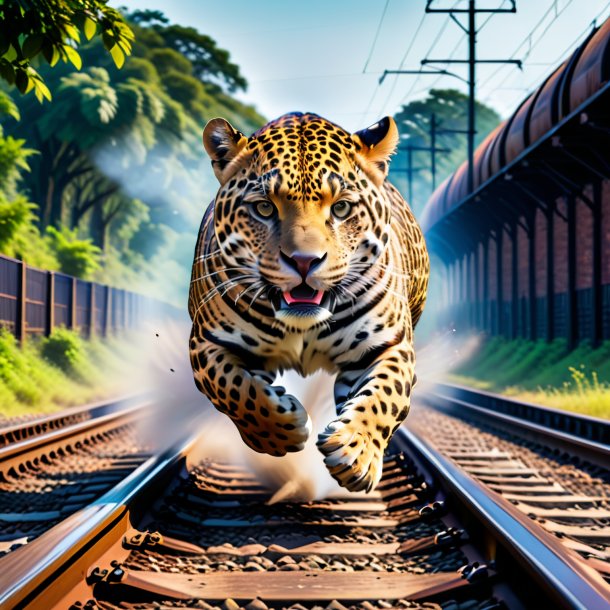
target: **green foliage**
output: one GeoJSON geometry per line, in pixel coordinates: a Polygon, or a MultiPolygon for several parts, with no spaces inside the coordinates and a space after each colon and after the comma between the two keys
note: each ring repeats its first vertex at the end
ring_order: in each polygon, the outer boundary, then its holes
{"type": "Polygon", "coordinates": [[[8,93],[0,89],[0,119],[4,115],[8,115],[16,120],[20,120],[20,113],[18,108],[8,93]]]}
{"type": "Polygon", "coordinates": [[[454,381],[482,389],[503,393],[519,399],[603,417],[610,418],[610,342],[606,342],[596,349],[585,343],[570,351],[565,340],[556,340],[548,344],[543,341],[530,341],[523,339],[509,340],[497,337],[486,340],[477,351],[451,371],[451,377],[454,381]]]}
{"type": "Polygon", "coordinates": [[[71,275],[81,278],[88,279],[100,266],[100,257],[101,251],[98,247],[94,245],[90,239],[79,239],[76,230],[70,230],[63,226],[60,231],[52,227],[48,227],[47,232],[62,272],[71,275]]]}
{"type": "MultiPolygon", "coordinates": [[[[225,116],[247,134],[259,128],[265,121],[253,108],[234,99],[228,91],[246,86],[241,73],[212,39],[191,29],[170,25],[161,13],[142,10],[129,17],[136,36],[132,55],[118,71],[105,51],[100,36],[77,48],[86,68],[78,72],[70,63],[40,67],[40,73],[54,95],[53,104],[42,106],[30,95],[17,98],[21,121],[0,117],[11,138],[4,145],[11,159],[24,140],[40,153],[26,160],[32,171],[24,176],[20,170],[12,183],[25,191],[38,209],[29,208],[29,220],[23,222],[26,200],[5,210],[8,219],[17,221],[7,244],[0,247],[5,254],[24,258],[30,264],[62,271],[122,287],[145,290],[183,305],[188,284],[188,270],[204,201],[210,199],[218,186],[202,150],[200,135],[203,124],[213,116],[225,116]],[[178,263],[166,259],[176,256],[178,263]]],[[[0,173],[2,166],[2,145],[0,141],[0,173]]],[[[6,197],[12,203],[17,191],[6,197]]]]}
{"type": "Polygon", "coordinates": [[[133,336],[122,338],[96,339],[92,341],[83,341],[76,332],[57,328],[51,337],[39,339],[30,336],[25,346],[21,348],[11,333],[4,329],[0,329],[0,417],[20,416],[51,411],[69,406],[82,404],[124,392],[125,372],[135,360],[132,344],[138,344],[140,339],[133,336]]]}
{"type": "Polygon", "coordinates": [[[42,236],[36,224],[36,217],[34,211],[36,206],[28,201],[24,196],[18,195],[10,201],[0,191],[0,251],[7,256],[27,262],[29,265],[44,269],[59,270],[59,265],[48,239],[42,236]]]}
{"type": "Polygon", "coordinates": [[[169,23],[169,21],[162,11],[145,9],[147,10],[137,10],[132,12],[129,16],[131,21],[138,24],[149,25],[156,23],[165,24],[169,23]]]}
{"type": "Polygon", "coordinates": [[[44,99],[51,100],[51,94],[42,77],[31,65],[33,60],[43,61],[53,68],[61,58],[66,63],[70,63],[79,71],[82,66],[82,60],[77,48],[81,41],[81,31],[87,40],[99,35],[116,66],[120,68],[131,51],[131,44],[135,36],[118,11],[108,6],[106,0],[13,0],[0,4],[0,77],[11,84],[15,84],[20,93],[25,94],[33,90],[39,102],[44,99]]]}
{"type": "Polygon", "coordinates": [[[40,344],[40,352],[43,358],[66,373],[77,377],[85,358],[83,340],[76,332],[63,328],[59,328],[54,330],[50,336],[43,339],[40,344]]]}
{"type": "MultiPolygon", "coordinates": [[[[467,106],[468,96],[454,89],[431,89],[424,99],[411,102],[403,107],[394,117],[402,137],[402,144],[427,147],[431,146],[430,135],[430,126],[432,114],[436,116],[437,130],[467,130],[467,106]]],[[[464,133],[438,133],[435,146],[448,149],[450,153],[437,153],[436,158],[437,171],[436,182],[437,186],[465,160],[467,155],[467,139],[464,133]]],[[[430,167],[430,152],[413,152],[413,166],[422,169],[414,172],[413,201],[409,203],[416,211],[420,211],[432,192],[432,177],[430,167]]],[[[500,117],[494,110],[480,102],[476,102],[476,128],[475,145],[481,142],[484,138],[500,121],[500,117]]],[[[391,164],[390,171],[390,179],[406,195],[408,191],[406,179],[407,154],[405,150],[399,149],[391,164]]]]}
{"type": "Polygon", "coordinates": [[[6,252],[14,241],[21,230],[32,222],[35,206],[29,202],[22,196],[18,196],[12,201],[8,201],[0,192],[0,251],[6,252]]]}
{"type": "Polygon", "coordinates": [[[139,57],[131,57],[126,63],[124,67],[117,76],[117,80],[131,78],[147,83],[152,86],[160,86],[160,81],[159,74],[156,67],[150,60],[139,57]]]}
{"type": "Polygon", "coordinates": [[[203,81],[215,82],[227,86],[229,92],[234,92],[238,90],[246,90],[247,82],[240,72],[239,67],[231,62],[229,52],[218,47],[212,38],[199,32],[194,28],[174,24],[170,25],[153,25],[152,28],[161,35],[166,44],[189,60],[192,65],[193,74],[203,81]]]}
{"type": "Polygon", "coordinates": [[[196,104],[202,102],[207,96],[204,88],[201,82],[193,76],[188,75],[175,70],[169,70],[164,76],[164,85],[169,95],[179,103],[197,116],[200,114],[199,108],[196,104]]]}
{"type": "Polygon", "coordinates": [[[5,387],[11,395],[12,402],[19,401],[30,405],[41,401],[42,395],[41,391],[30,375],[36,374],[30,360],[25,353],[21,352],[15,338],[5,329],[0,329],[0,385],[5,387]]]}
{"type": "Polygon", "coordinates": [[[21,179],[23,171],[29,171],[28,158],[36,152],[35,151],[24,147],[25,140],[21,139],[16,139],[11,136],[3,136],[2,129],[0,125],[0,191],[10,197],[15,196],[17,191],[17,183],[21,179]]]}
{"type": "Polygon", "coordinates": [[[193,67],[191,63],[185,56],[171,48],[158,48],[150,50],[149,57],[151,62],[155,67],[158,73],[163,76],[171,70],[187,75],[191,75],[193,67]]]}
{"type": "Polygon", "coordinates": [[[493,388],[506,387],[521,382],[525,388],[532,389],[540,385],[541,377],[546,380],[541,383],[561,385],[567,373],[567,366],[560,365],[559,371],[555,368],[556,364],[561,362],[569,353],[566,342],[559,339],[549,344],[543,341],[531,341],[524,339],[509,340],[499,337],[486,340],[479,350],[469,359],[458,366],[455,371],[456,374],[467,375],[482,379],[487,379],[493,388]],[[559,377],[554,376],[559,372],[559,377]]]}
{"type": "Polygon", "coordinates": [[[0,413],[8,414],[24,406],[38,410],[47,408],[54,403],[63,404],[72,404],[76,401],[88,398],[91,393],[80,391],[76,381],[76,376],[80,379],[79,383],[85,383],[85,377],[91,376],[91,364],[83,357],[73,370],[75,377],[68,377],[59,369],[41,356],[38,342],[30,341],[24,348],[20,347],[12,334],[5,329],[0,329],[0,395],[1,400],[0,413]]]}
{"type": "Polygon", "coordinates": [[[4,137],[0,126],[0,251],[9,256],[23,260],[35,266],[51,269],[57,269],[57,262],[50,249],[48,244],[41,236],[36,224],[35,204],[31,203],[26,197],[18,192],[19,184],[23,177],[24,171],[29,170],[28,158],[36,151],[25,148],[23,139],[16,139],[11,136],[4,137]]]}
{"type": "Polygon", "coordinates": [[[54,139],[66,142],[78,142],[78,146],[85,150],[90,148],[107,137],[109,123],[116,117],[118,109],[118,98],[116,90],[110,83],[109,73],[104,68],[92,67],[85,72],[79,73],[75,72],[63,77],[57,90],[57,103],[36,118],[41,137],[47,141],[54,139]]]}

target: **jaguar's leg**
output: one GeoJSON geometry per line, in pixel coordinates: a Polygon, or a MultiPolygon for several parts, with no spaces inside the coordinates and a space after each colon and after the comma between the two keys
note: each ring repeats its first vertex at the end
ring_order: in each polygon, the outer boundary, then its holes
{"type": "Polygon", "coordinates": [[[332,476],[343,486],[353,491],[360,490],[370,491],[378,482],[382,473],[383,453],[395,431],[408,414],[414,375],[415,356],[412,344],[405,340],[389,348],[377,356],[373,362],[361,370],[351,370],[340,373],[337,378],[335,395],[343,402],[337,404],[338,418],[330,423],[318,439],[318,447],[325,456],[325,462],[332,476]]]}
{"type": "Polygon", "coordinates": [[[208,397],[216,409],[230,417],[238,429],[244,442],[255,451],[277,456],[302,450],[311,431],[311,421],[305,409],[296,398],[286,393],[282,386],[272,386],[273,376],[263,371],[248,370],[241,359],[229,350],[210,341],[197,339],[195,329],[192,333],[190,355],[195,381],[198,389],[208,397]]]}

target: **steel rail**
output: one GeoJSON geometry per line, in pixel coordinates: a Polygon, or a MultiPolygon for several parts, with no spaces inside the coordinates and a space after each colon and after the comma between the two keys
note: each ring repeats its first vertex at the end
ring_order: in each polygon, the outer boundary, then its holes
{"type": "Polygon", "coordinates": [[[73,447],[99,434],[103,434],[133,421],[137,416],[149,403],[144,400],[127,407],[121,408],[118,403],[111,403],[116,407],[107,413],[109,405],[100,405],[98,413],[103,413],[89,419],[68,425],[0,447],[0,479],[5,478],[13,473],[23,472],[43,457],[49,457],[67,447],[73,447]]]}
{"type": "Polygon", "coordinates": [[[542,438],[548,444],[561,450],[568,451],[608,469],[610,463],[610,421],[516,400],[496,394],[476,390],[462,386],[443,383],[437,383],[419,398],[427,405],[462,416],[467,413],[486,423],[497,425],[523,435],[540,444],[542,438]]]}
{"type": "Polygon", "coordinates": [[[74,407],[67,408],[60,411],[39,417],[5,425],[0,425],[0,448],[12,443],[22,441],[28,438],[48,432],[78,421],[82,421],[108,413],[127,406],[142,397],[136,394],[130,394],[125,396],[108,399],[74,407]]]}
{"type": "Polygon", "coordinates": [[[0,559],[0,608],[10,608],[14,610],[25,608],[45,610],[57,603],[61,597],[58,592],[52,599],[47,588],[50,583],[56,584],[61,580],[61,586],[52,589],[64,593],[76,585],[89,564],[122,536],[129,527],[130,511],[185,466],[187,456],[202,433],[201,426],[193,425],[192,429],[196,430],[164,451],[150,458],[112,489],[85,508],[73,514],[27,545],[0,559]]]}
{"type": "Polygon", "coordinates": [[[526,566],[529,572],[545,591],[549,600],[555,602],[558,608],[589,610],[593,608],[607,608],[610,603],[610,588],[600,575],[582,562],[576,554],[566,549],[557,538],[547,532],[498,494],[490,490],[467,473],[450,459],[444,456],[421,437],[406,427],[401,427],[395,437],[399,447],[424,462],[447,493],[477,518],[508,553],[522,565],[526,566]]]}

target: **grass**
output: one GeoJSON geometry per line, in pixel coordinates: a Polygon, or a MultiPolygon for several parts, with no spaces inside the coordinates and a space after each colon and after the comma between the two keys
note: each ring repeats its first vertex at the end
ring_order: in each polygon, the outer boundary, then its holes
{"type": "Polygon", "coordinates": [[[49,338],[28,340],[23,350],[9,332],[3,329],[0,332],[0,417],[10,418],[36,415],[52,412],[69,406],[83,404],[118,394],[121,390],[119,379],[128,364],[129,358],[126,347],[130,341],[114,338],[101,340],[85,341],[75,332],[58,328],[49,338]]]}
{"type": "Polygon", "coordinates": [[[503,394],[531,402],[603,418],[610,419],[610,341],[594,349],[585,343],[570,352],[564,341],[558,340],[548,344],[542,341],[512,340],[493,338],[484,342],[475,353],[455,367],[448,376],[451,381],[473,387],[503,394]]]}

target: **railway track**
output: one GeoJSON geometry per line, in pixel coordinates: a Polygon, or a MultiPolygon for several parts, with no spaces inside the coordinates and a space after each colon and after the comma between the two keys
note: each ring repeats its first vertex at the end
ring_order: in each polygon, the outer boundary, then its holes
{"type": "Polygon", "coordinates": [[[0,560],[0,607],[104,610],[184,607],[261,610],[266,608],[327,609],[425,608],[429,610],[487,610],[510,608],[604,608],[609,602],[608,587],[597,570],[515,507],[417,433],[402,429],[394,439],[379,488],[371,495],[342,495],[313,502],[268,504],[272,494],[243,464],[222,463],[199,457],[197,433],[161,454],[150,458],[110,492],[45,533],[29,545],[0,560]]]}
{"type": "Polygon", "coordinates": [[[520,512],[534,522],[537,527],[556,536],[564,547],[577,553],[582,560],[610,583],[610,422],[576,414],[520,402],[497,395],[448,384],[440,384],[426,392],[422,405],[418,405],[409,421],[409,430],[423,442],[433,447],[456,466],[498,494],[520,512]]]}
{"type": "Polygon", "coordinates": [[[4,554],[26,544],[75,511],[85,506],[113,487],[150,456],[150,447],[146,446],[139,437],[136,423],[142,420],[148,403],[140,398],[129,397],[123,399],[67,410],[53,415],[8,426],[0,430],[0,554],[4,554]]]}
{"type": "Polygon", "coordinates": [[[48,415],[37,417],[30,417],[18,421],[8,420],[0,422],[0,448],[55,430],[63,428],[69,425],[95,418],[99,416],[117,411],[137,401],[137,396],[127,396],[105,401],[101,401],[77,407],[72,407],[48,415]]]}
{"type": "Polygon", "coordinates": [[[485,422],[493,422],[495,426],[517,433],[521,437],[537,442],[544,438],[545,444],[559,451],[566,451],[573,455],[607,469],[609,464],[610,440],[610,420],[603,419],[520,401],[497,394],[448,383],[435,383],[422,397],[427,404],[437,409],[443,409],[448,412],[465,414],[469,419],[485,422]]]}

